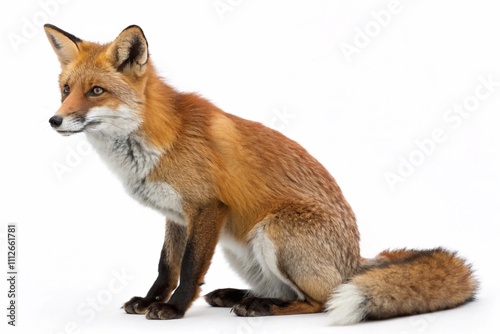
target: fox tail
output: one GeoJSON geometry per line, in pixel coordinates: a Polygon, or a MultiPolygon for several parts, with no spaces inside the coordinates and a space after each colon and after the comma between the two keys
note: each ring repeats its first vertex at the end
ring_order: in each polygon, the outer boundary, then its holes
{"type": "Polygon", "coordinates": [[[347,325],[357,323],[365,319],[382,319],[400,316],[424,313],[453,308],[473,300],[478,287],[478,282],[473,273],[472,267],[454,253],[441,248],[427,250],[410,250],[406,249],[382,252],[375,259],[365,260],[352,278],[347,282],[336,288],[327,304],[326,309],[329,313],[330,323],[334,325],[347,325]]]}

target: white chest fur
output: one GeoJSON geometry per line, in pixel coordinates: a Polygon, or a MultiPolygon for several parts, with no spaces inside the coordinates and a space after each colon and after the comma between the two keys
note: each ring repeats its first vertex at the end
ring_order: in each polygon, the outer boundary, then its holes
{"type": "Polygon", "coordinates": [[[157,164],[161,156],[160,151],[147,145],[143,139],[137,135],[131,135],[126,137],[109,139],[96,134],[89,135],[88,139],[112,171],[116,173],[123,183],[125,188],[130,195],[141,203],[158,211],[163,214],[170,220],[179,224],[184,224],[184,220],[182,208],[182,198],[178,192],[169,184],[165,182],[155,181],[148,181],[147,177],[157,164]]]}

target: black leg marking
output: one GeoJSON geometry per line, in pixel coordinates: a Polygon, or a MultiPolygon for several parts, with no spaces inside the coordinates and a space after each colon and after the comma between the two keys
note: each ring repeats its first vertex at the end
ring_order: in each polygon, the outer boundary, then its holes
{"type": "Polygon", "coordinates": [[[182,261],[181,270],[181,282],[179,286],[175,291],[168,303],[158,302],[150,306],[146,314],[147,319],[156,319],[165,320],[182,318],[196,295],[196,290],[199,286],[197,282],[196,283],[194,252],[194,247],[192,242],[188,242],[186,246],[185,253],[182,261]]]}
{"type": "Polygon", "coordinates": [[[163,246],[159,262],[158,269],[158,275],[155,281],[145,297],[134,297],[124,304],[123,308],[127,313],[132,314],[146,314],[148,307],[157,302],[162,302],[166,297],[166,295],[169,291],[169,272],[166,263],[165,246],[163,246]]]}
{"type": "Polygon", "coordinates": [[[146,316],[149,319],[175,319],[183,317],[185,313],[192,303],[198,296],[201,290],[200,286],[204,281],[204,277],[210,265],[211,260],[214,253],[220,231],[225,221],[227,207],[224,204],[217,201],[200,208],[194,208],[190,213],[185,215],[189,227],[190,226],[180,266],[180,276],[179,285],[167,303],[155,303],[148,310],[146,316]]]}

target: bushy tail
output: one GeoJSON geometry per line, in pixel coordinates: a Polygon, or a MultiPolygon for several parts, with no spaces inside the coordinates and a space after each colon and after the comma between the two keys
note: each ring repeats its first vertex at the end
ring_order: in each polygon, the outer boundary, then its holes
{"type": "Polygon", "coordinates": [[[332,325],[345,325],[357,323],[365,319],[381,319],[399,316],[424,313],[456,307],[473,299],[479,284],[474,276],[470,265],[454,253],[440,248],[429,250],[406,250],[384,251],[375,258],[362,265],[357,273],[347,283],[339,285],[326,305],[332,325]]]}

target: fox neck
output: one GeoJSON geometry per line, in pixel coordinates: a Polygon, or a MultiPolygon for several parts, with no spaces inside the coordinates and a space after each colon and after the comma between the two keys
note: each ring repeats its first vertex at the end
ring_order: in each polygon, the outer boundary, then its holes
{"type": "Polygon", "coordinates": [[[140,130],[151,144],[159,149],[166,150],[170,149],[175,141],[179,132],[181,125],[180,115],[176,111],[176,103],[180,94],[171,87],[166,84],[157,74],[153,66],[149,64],[147,81],[145,87],[145,103],[141,114],[143,121],[140,130]]]}
{"type": "Polygon", "coordinates": [[[114,135],[108,135],[100,133],[86,133],[89,141],[95,148],[101,157],[109,166],[115,172],[126,182],[134,182],[144,179],[157,164],[161,156],[171,149],[177,137],[181,122],[179,116],[175,111],[175,103],[178,93],[159,78],[152,67],[148,71],[144,87],[144,96],[143,107],[138,114],[140,118],[139,126],[134,130],[126,134],[114,135]]]}

